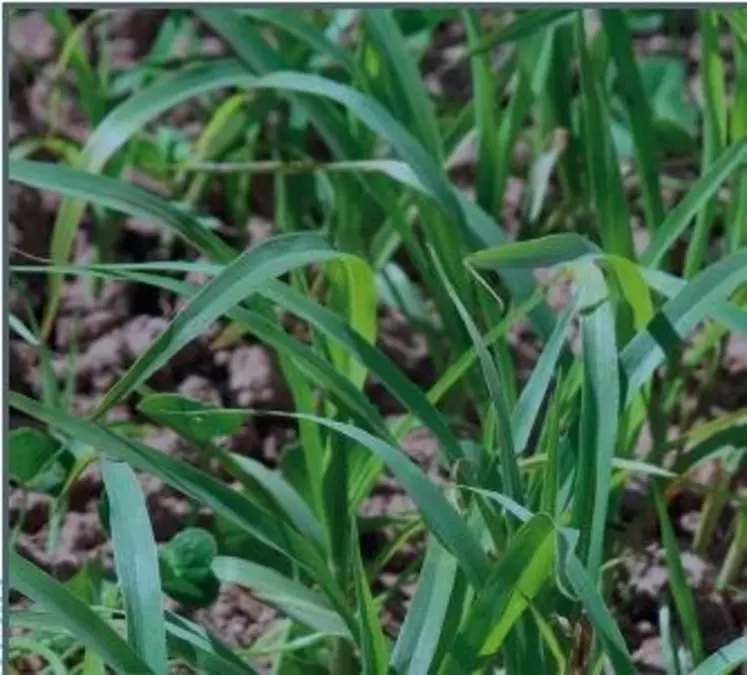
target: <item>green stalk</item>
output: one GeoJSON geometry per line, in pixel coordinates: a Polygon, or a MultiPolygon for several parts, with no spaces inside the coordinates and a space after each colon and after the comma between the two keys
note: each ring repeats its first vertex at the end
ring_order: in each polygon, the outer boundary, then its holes
{"type": "MultiPolygon", "coordinates": [[[[726,115],[727,111],[723,60],[719,48],[718,16],[714,11],[699,11],[702,60],[702,83],[705,107],[703,135],[704,139],[701,163],[701,174],[705,173],[724,149],[726,138],[726,115]]],[[[706,257],[717,201],[714,196],[698,213],[692,239],[687,251],[685,265],[685,277],[691,277],[701,270],[706,257]]]]}
{"type": "Polygon", "coordinates": [[[716,584],[716,589],[724,589],[729,586],[738,583],[739,576],[744,568],[747,556],[747,501],[742,503],[736,515],[734,535],[723,565],[720,571],[716,584]]]}

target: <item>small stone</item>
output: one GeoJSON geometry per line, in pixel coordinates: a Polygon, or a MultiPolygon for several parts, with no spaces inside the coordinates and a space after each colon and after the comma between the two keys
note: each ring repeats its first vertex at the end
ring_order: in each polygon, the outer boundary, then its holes
{"type": "Polygon", "coordinates": [[[229,378],[229,388],[234,393],[238,406],[247,407],[276,404],[284,400],[283,389],[275,374],[275,365],[268,350],[261,346],[244,346],[238,348],[232,353],[228,364],[229,378]]]}
{"type": "Polygon", "coordinates": [[[191,375],[179,385],[179,393],[186,397],[214,405],[219,407],[223,405],[220,394],[217,389],[210,380],[204,377],[196,375],[191,375]]]}

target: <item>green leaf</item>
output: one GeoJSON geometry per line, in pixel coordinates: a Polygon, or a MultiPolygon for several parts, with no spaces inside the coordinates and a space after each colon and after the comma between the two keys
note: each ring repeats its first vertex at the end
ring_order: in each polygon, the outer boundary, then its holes
{"type": "Polygon", "coordinates": [[[39,429],[27,428],[20,428],[12,431],[9,435],[9,475],[11,479],[28,488],[40,488],[45,486],[51,487],[60,486],[65,481],[66,473],[61,465],[55,461],[61,449],[61,445],[58,441],[39,429]]]}
{"type": "Polygon", "coordinates": [[[599,78],[587,46],[583,12],[576,12],[576,36],[581,82],[584,144],[593,200],[601,242],[605,252],[634,260],[634,251],[628,204],[625,196],[617,158],[610,132],[610,116],[599,78]]]}
{"type": "Polygon", "coordinates": [[[434,159],[442,162],[443,152],[442,142],[432,104],[427,94],[427,90],[417,68],[416,64],[408,50],[400,30],[390,9],[372,9],[362,13],[363,24],[367,35],[385,61],[384,70],[392,86],[391,99],[395,110],[400,106],[406,110],[406,117],[400,120],[403,124],[418,140],[434,159]]]}
{"type": "MultiPolygon", "coordinates": [[[[659,176],[659,156],[653,118],[652,107],[661,115],[661,111],[657,106],[657,100],[647,96],[642,73],[636,60],[633,41],[624,12],[617,9],[608,9],[601,12],[602,23],[607,36],[610,50],[618,71],[617,84],[620,89],[633,134],[637,165],[641,180],[646,220],[649,231],[654,232],[664,219],[664,213],[659,176]]],[[[685,109],[680,100],[680,110],[685,109]]],[[[665,78],[665,82],[671,81],[665,78]]]]}
{"type": "Polygon", "coordinates": [[[511,426],[516,454],[522,454],[526,449],[532,428],[537,420],[544,399],[552,379],[555,375],[557,363],[562,351],[569,326],[577,311],[580,298],[576,296],[561,317],[548,341],[545,345],[529,379],[523,389],[511,416],[511,426]]]}
{"type": "Polygon", "coordinates": [[[742,637],[733,641],[727,645],[719,649],[704,661],[693,671],[691,675],[724,675],[729,672],[732,672],[735,667],[741,664],[747,663],[747,637],[742,637]]]}
{"type": "MultiPolygon", "coordinates": [[[[222,262],[230,261],[237,255],[220,237],[199,223],[189,215],[162,198],[122,181],[63,166],[24,160],[10,160],[9,165],[9,179],[41,190],[51,190],[70,197],[93,202],[98,205],[122,211],[130,215],[164,223],[182,237],[185,241],[210,258],[222,262]]],[[[53,250],[52,260],[67,261],[67,255],[55,257],[53,250]]],[[[61,209],[72,202],[65,200],[61,209]]]]}
{"type": "Polygon", "coordinates": [[[455,290],[448,281],[439,262],[434,255],[434,261],[444,284],[470,336],[478,356],[486,385],[488,389],[492,405],[498,417],[498,438],[502,476],[507,494],[519,504],[523,503],[523,494],[521,481],[512,434],[510,409],[504,388],[506,384],[502,379],[496,364],[489,352],[478,329],[460,299],[455,290]]]}
{"type": "Polygon", "coordinates": [[[351,634],[345,622],[329,605],[323,596],[298,582],[290,579],[275,571],[252,562],[233,557],[220,556],[213,561],[212,568],[217,577],[224,583],[236,584],[250,589],[259,599],[313,630],[330,636],[349,637],[351,634]]]}
{"type": "Polygon", "coordinates": [[[38,347],[40,343],[36,337],[24,323],[13,313],[9,313],[8,318],[8,322],[9,328],[30,345],[38,347]]]}
{"type": "Polygon", "coordinates": [[[470,55],[486,50],[499,45],[518,41],[534,35],[541,29],[558,25],[570,21],[573,17],[573,10],[567,9],[533,9],[527,11],[516,19],[492,34],[485,37],[481,42],[470,49],[470,55]]]}
{"type": "Polygon", "coordinates": [[[241,661],[235,654],[201,626],[197,625],[178,615],[166,612],[166,625],[168,633],[168,642],[170,651],[194,666],[196,671],[208,675],[256,675],[256,671],[248,664],[241,661]]]}
{"type": "Polygon", "coordinates": [[[216,600],[219,590],[219,582],[212,570],[212,564],[217,552],[217,545],[214,537],[208,532],[200,528],[188,528],[178,533],[160,552],[161,565],[164,572],[164,591],[185,605],[196,608],[209,606],[216,600]]]}
{"type": "Polygon", "coordinates": [[[620,407],[620,390],[614,315],[603,275],[596,267],[588,264],[579,270],[582,306],[580,312],[583,370],[580,435],[576,479],[573,523],[581,532],[580,545],[582,554],[588,554],[587,568],[592,578],[596,578],[602,564],[608,507],[610,495],[610,483],[620,407]]]}
{"type": "Polygon", "coordinates": [[[693,184],[685,196],[668,214],[640,259],[642,264],[649,267],[658,267],[673,244],[686,229],[693,217],[703,209],[725,181],[741,167],[747,159],[747,139],[733,145],[720,154],[709,166],[708,170],[693,184]]]}
{"type": "Polygon", "coordinates": [[[626,402],[630,401],[640,387],[647,381],[654,371],[677,346],[681,339],[688,335],[705,317],[743,283],[747,280],[747,251],[741,251],[727,257],[705,269],[688,283],[679,293],[665,303],[643,331],[630,340],[619,356],[625,377],[626,402]]]}
{"type": "Polygon", "coordinates": [[[248,250],[225,268],[214,280],[199,291],[190,302],[175,318],[168,327],[104,396],[94,412],[94,417],[99,417],[143,383],[183,347],[207,329],[211,323],[255,292],[267,279],[281,275],[300,266],[327,261],[345,255],[332,250],[321,237],[311,234],[293,234],[274,238],[248,250]]]}
{"type": "MultiPolygon", "coordinates": [[[[476,202],[488,213],[498,217],[503,197],[497,189],[499,168],[501,157],[499,141],[500,106],[496,105],[496,83],[491,71],[490,54],[485,51],[472,53],[471,60],[472,81],[475,101],[475,116],[478,145],[477,149],[476,184],[476,202]]],[[[476,50],[483,36],[478,16],[474,10],[464,10],[463,19],[466,31],[468,47],[471,51],[476,50]]]]}
{"type": "Polygon", "coordinates": [[[454,610],[451,602],[458,574],[457,560],[452,556],[439,544],[437,539],[430,537],[424,561],[418,579],[418,585],[391,655],[390,667],[398,674],[411,673],[426,673],[430,671],[446,625],[448,612],[454,610]]]}
{"type": "Polygon", "coordinates": [[[681,560],[678,542],[667,513],[666,505],[659,489],[654,487],[654,500],[661,530],[661,535],[665,550],[669,575],[669,584],[689,649],[696,664],[701,663],[704,657],[704,651],[695,602],[693,594],[687,582],[681,560]]]}
{"type": "MultiPolygon", "coordinates": [[[[227,312],[227,317],[244,325],[251,333],[294,360],[297,367],[311,382],[322,385],[330,397],[363,425],[387,435],[387,428],[378,411],[360,391],[354,387],[350,380],[339,372],[307,346],[289,336],[285,330],[258,313],[238,306],[227,312]]],[[[63,266],[51,268],[43,267],[36,270],[44,272],[72,272],[83,275],[122,278],[143,283],[168,290],[177,294],[193,297],[199,290],[195,287],[168,277],[129,271],[124,273],[99,272],[100,266],[87,266],[81,267],[63,266]]],[[[23,266],[25,271],[32,270],[31,266],[23,266]]],[[[105,269],[113,269],[110,265],[105,269]]],[[[264,287],[270,286],[269,281],[264,287]]]]}
{"type": "Polygon", "coordinates": [[[143,493],[133,471],[125,464],[103,460],[102,473],[107,494],[110,513],[109,519],[116,570],[122,591],[127,621],[128,642],[153,671],[164,675],[167,671],[166,636],[163,614],[164,610],[158,566],[158,556],[154,537],[143,493]]]}
{"type": "Polygon", "coordinates": [[[392,473],[417,506],[429,528],[441,542],[459,561],[465,573],[473,585],[480,587],[485,580],[489,571],[490,563],[488,557],[466,525],[463,519],[449,503],[441,492],[409,458],[403,451],[362,430],[347,424],[311,415],[275,412],[271,414],[297,419],[309,419],[360,444],[386,463],[392,473]]]}
{"type": "Polygon", "coordinates": [[[268,23],[290,34],[309,45],[318,55],[322,55],[343,66],[350,75],[356,77],[361,77],[360,70],[355,60],[349,52],[332,40],[322,31],[318,29],[311,23],[294,14],[282,9],[278,10],[266,9],[248,8],[243,10],[243,14],[259,21],[268,23]]]}
{"type": "Polygon", "coordinates": [[[147,396],[138,403],[138,410],[156,422],[172,429],[197,442],[207,442],[220,437],[231,437],[237,434],[248,418],[245,410],[219,408],[213,405],[179,395],[163,393],[147,396]]]}
{"type": "Polygon", "coordinates": [[[145,674],[153,672],[118,634],[101,619],[85,604],[50,576],[22,557],[12,549],[9,554],[10,586],[24,594],[62,623],[81,644],[97,653],[109,666],[122,675],[145,674]]]}
{"type": "Polygon", "coordinates": [[[599,248],[583,236],[573,233],[549,235],[530,240],[517,242],[476,252],[467,257],[466,262],[479,269],[533,269],[558,266],[589,257],[597,257],[601,252],[599,248]]]}
{"type": "Polygon", "coordinates": [[[388,675],[388,649],[377,607],[374,602],[369,586],[369,582],[361,559],[357,528],[353,525],[352,532],[352,564],[356,595],[358,602],[359,631],[364,675],[388,675]]]}
{"type": "Polygon", "coordinates": [[[186,528],[172,538],[163,550],[167,560],[174,570],[186,577],[199,578],[207,574],[217,553],[217,545],[213,536],[208,532],[200,528],[186,528]]]}
{"type": "MultiPolygon", "coordinates": [[[[94,174],[102,171],[108,161],[122,146],[148,123],[173,107],[189,99],[221,88],[240,85],[255,78],[248,75],[237,61],[230,59],[197,66],[166,79],[128,99],[109,113],[95,129],[81,154],[76,168],[94,174]]],[[[50,248],[50,257],[55,264],[67,262],[86,204],[80,200],[65,200],[60,207],[55,221],[50,248]]],[[[62,289],[62,279],[54,278],[50,280],[49,294],[42,326],[42,334],[48,335],[60,301],[62,289]]]]}
{"type": "Polygon", "coordinates": [[[538,515],[532,518],[516,532],[483,590],[478,594],[465,619],[452,652],[442,668],[441,673],[451,673],[456,669],[470,672],[476,668],[478,656],[491,657],[498,652],[510,630],[553,573],[555,562],[555,528],[548,516],[538,515]]]}
{"type": "MultiPolygon", "coordinates": [[[[598,591],[596,582],[592,580],[574,551],[576,535],[575,531],[561,528],[557,556],[562,569],[586,610],[592,624],[598,633],[606,653],[616,673],[634,675],[636,670],[619,627],[609,611],[604,599],[598,591]]],[[[523,522],[528,521],[535,516],[525,508],[517,504],[504,495],[487,490],[475,490],[500,504],[523,522]]]]}
{"type": "Polygon", "coordinates": [[[136,469],[151,473],[176,489],[215,511],[217,515],[224,517],[239,526],[242,530],[306,568],[336,605],[344,606],[338,590],[318,550],[305,538],[288,525],[216,479],[194,468],[134,440],[118,436],[109,430],[89,421],[77,420],[62,411],[45,407],[28,398],[12,393],[10,399],[11,406],[39,420],[80,441],[90,445],[113,460],[126,462],[136,469]]]}
{"type": "MultiPolygon", "coordinates": [[[[724,66],[719,39],[718,14],[714,11],[704,10],[698,12],[701,53],[700,69],[704,102],[703,131],[703,143],[701,165],[701,174],[705,174],[721,154],[727,142],[727,105],[724,66]]],[[[685,277],[691,277],[700,270],[705,260],[716,210],[716,200],[712,197],[697,214],[695,226],[690,244],[687,250],[685,262],[685,277]]]]}

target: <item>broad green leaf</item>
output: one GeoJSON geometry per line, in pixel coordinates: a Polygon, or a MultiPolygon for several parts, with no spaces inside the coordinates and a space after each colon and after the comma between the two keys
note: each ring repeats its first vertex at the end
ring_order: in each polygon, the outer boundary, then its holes
{"type": "Polygon", "coordinates": [[[148,674],[153,672],[130,646],[90,608],[50,576],[22,557],[12,549],[9,554],[9,585],[25,595],[63,624],[82,645],[94,651],[112,668],[123,675],[148,674]]]}
{"type": "Polygon", "coordinates": [[[213,604],[218,596],[220,583],[212,570],[212,564],[217,552],[217,544],[214,537],[208,532],[200,528],[188,527],[177,534],[159,551],[164,591],[184,605],[191,608],[207,607],[213,604]]]}
{"type": "Polygon", "coordinates": [[[61,466],[56,466],[55,459],[62,448],[60,442],[41,430],[23,427],[11,431],[8,438],[9,462],[8,469],[10,478],[22,486],[31,487],[38,483],[43,474],[48,472],[52,474],[46,482],[59,483],[64,482],[65,476],[61,466]]]}
{"type": "Polygon", "coordinates": [[[128,642],[154,673],[167,674],[166,634],[163,616],[164,609],[155,540],[142,489],[132,469],[128,465],[104,459],[102,463],[102,472],[109,505],[111,534],[116,570],[122,592],[127,621],[128,642]]]}

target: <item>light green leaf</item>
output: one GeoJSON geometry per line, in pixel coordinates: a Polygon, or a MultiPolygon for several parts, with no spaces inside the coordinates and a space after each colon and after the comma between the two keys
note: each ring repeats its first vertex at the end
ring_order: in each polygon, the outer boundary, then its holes
{"type": "Polygon", "coordinates": [[[166,634],[163,616],[164,609],[156,545],[143,493],[132,469],[128,465],[104,459],[102,463],[102,473],[109,505],[109,519],[116,570],[122,591],[127,621],[128,642],[155,673],[167,674],[166,634]]]}

